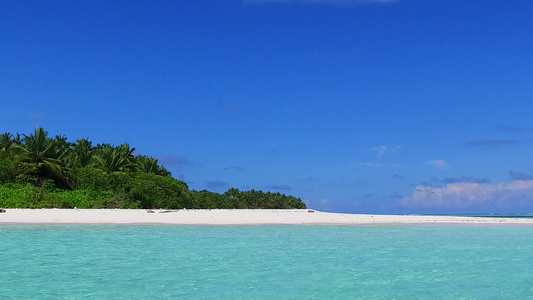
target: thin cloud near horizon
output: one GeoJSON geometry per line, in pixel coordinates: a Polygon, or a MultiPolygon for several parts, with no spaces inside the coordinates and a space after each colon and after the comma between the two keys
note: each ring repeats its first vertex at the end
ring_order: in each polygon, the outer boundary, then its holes
{"type": "Polygon", "coordinates": [[[442,188],[437,188],[429,186],[417,186],[413,194],[400,200],[399,203],[404,206],[417,207],[463,208],[482,207],[480,206],[505,208],[514,207],[514,208],[533,207],[533,180],[526,180],[522,181],[516,181],[509,183],[473,183],[469,182],[453,183],[449,184],[442,188]]]}

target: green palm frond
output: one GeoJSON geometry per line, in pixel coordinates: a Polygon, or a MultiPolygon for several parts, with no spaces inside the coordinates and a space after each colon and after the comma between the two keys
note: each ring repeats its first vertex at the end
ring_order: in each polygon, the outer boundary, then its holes
{"type": "Polygon", "coordinates": [[[158,160],[154,158],[145,156],[137,156],[136,161],[137,159],[138,168],[140,171],[148,173],[153,173],[157,175],[164,176],[170,176],[171,174],[168,170],[158,164],[158,160]]]}
{"type": "Polygon", "coordinates": [[[73,159],[79,166],[84,167],[90,165],[92,161],[92,157],[94,152],[92,145],[92,142],[85,138],[83,139],[78,139],[73,147],[73,159]]]}
{"type": "Polygon", "coordinates": [[[69,149],[62,146],[61,141],[55,140],[48,138],[48,133],[41,127],[35,130],[32,134],[23,136],[22,143],[18,145],[17,144],[13,147],[20,150],[19,164],[27,165],[26,169],[30,173],[28,176],[36,178],[38,180],[43,180],[48,178],[52,178],[60,184],[66,187],[70,185],[67,184],[68,178],[68,170],[63,160],[65,157],[69,149]]]}
{"type": "Polygon", "coordinates": [[[10,152],[15,143],[14,138],[12,134],[7,132],[0,135],[0,151],[7,152],[5,153],[10,152]]]}
{"type": "Polygon", "coordinates": [[[134,148],[130,148],[128,144],[124,144],[117,147],[114,147],[108,144],[102,146],[97,152],[94,158],[96,167],[102,170],[107,173],[120,172],[127,172],[135,170],[136,166],[133,155],[134,148]]]}

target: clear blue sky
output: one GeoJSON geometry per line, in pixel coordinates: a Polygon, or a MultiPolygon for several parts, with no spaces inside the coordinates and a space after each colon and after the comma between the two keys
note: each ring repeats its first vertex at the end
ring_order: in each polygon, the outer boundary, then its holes
{"type": "Polygon", "coordinates": [[[41,125],[53,135],[64,134],[72,141],[88,136],[94,143],[130,144],[139,153],[156,157],[177,177],[189,184],[190,189],[223,192],[231,187],[279,192],[299,197],[312,208],[340,212],[406,213],[533,212],[533,0],[310,0],[80,1],[23,1],[0,0],[0,132],[27,133],[41,125]]]}

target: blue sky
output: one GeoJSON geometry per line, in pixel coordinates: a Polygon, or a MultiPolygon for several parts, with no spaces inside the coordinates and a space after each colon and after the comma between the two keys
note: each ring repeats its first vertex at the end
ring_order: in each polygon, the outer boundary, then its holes
{"type": "Polygon", "coordinates": [[[223,192],[231,187],[279,192],[300,197],[309,207],[326,211],[380,213],[446,213],[533,212],[533,17],[533,2],[513,0],[365,0],[105,1],[0,1],[0,132],[27,133],[41,125],[52,134],[65,134],[71,141],[88,136],[93,142],[130,143],[139,153],[156,157],[178,178],[188,183],[191,189],[223,192]]]}

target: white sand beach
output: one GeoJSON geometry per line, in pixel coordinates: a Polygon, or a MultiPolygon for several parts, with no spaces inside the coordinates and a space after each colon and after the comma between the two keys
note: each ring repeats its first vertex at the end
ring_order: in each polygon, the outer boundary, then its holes
{"type": "Polygon", "coordinates": [[[279,224],[324,225],[388,225],[419,224],[454,225],[533,225],[533,219],[509,218],[462,217],[454,216],[428,216],[406,215],[375,215],[330,213],[311,210],[195,210],[135,210],[113,209],[6,209],[6,211],[0,214],[0,223],[51,224],[120,224],[187,225],[256,225],[279,224]]]}

